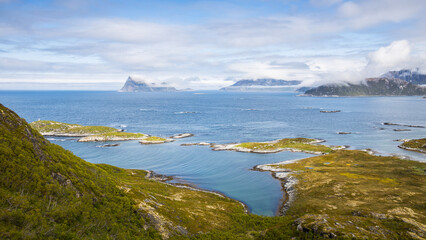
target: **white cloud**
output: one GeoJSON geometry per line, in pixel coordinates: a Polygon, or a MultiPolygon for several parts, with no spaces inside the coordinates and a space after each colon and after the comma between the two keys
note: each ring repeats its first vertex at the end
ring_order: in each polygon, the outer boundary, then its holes
{"type": "MultiPolygon", "coordinates": [[[[214,88],[230,84],[224,79],[258,78],[267,77],[291,80],[303,80],[307,83],[331,81],[357,81],[364,76],[375,76],[385,71],[407,66],[424,66],[426,43],[424,28],[426,5],[425,0],[378,0],[372,1],[310,0],[310,4],[320,7],[300,12],[290,12],[241,17],[210,18],[199,22],[181,23],[169,21],[141,20],[134,17],[82,16],[70,17],[63,12],[51,14],[47,11],[33,12],[26,14],[16,11],[0,18],[0,68],[0,79],[10,79],[10,74],[32,73],[48,72],[55,73],[58,81],[78,81],[67,77],[78,71],[84,80],[98,74],[112,74],[120,83],[129,75],[141,74],[159,80],[167,79],[178,86],[197,88],[214,88]],[[407,39],[411,41],[398,41],[369,54],[374,49],[393,39],[407,39]],[[374,28],[386,23],[388,28],[374,28]]],[[[73,12],[86,5],[85,1],[79,0],[63,7],[73,12]]],[[[212,1],[207,8],[216,6],[212,1]]],[[[215,15],[221,10],[214,8],[215,15]]]]}
{"type": "Polygon", "coordinates": [[[389,45],[384,47],[380,47],[377,51],[373,52],[368,55],[369,62],[369,66],[379,69],[391,69],[399,66],[404,65],[410,60],[411,56],[411,48],[409,42],[406,40],[401,40],[399,41],[394,41],[389,45]]]}

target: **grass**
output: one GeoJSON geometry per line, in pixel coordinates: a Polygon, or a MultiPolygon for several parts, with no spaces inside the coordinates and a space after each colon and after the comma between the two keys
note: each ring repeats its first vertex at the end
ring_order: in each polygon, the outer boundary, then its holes
{"type": "Polygon", "coordinates": [[[214,230],[223,230],[228,228],[227,223],[232,222],[231,215],[238,214],[243,212],[243,206],[236,201],[214,194],[177,187],[151,180],[145,179],[146,171],[123,169],[104,164],[98,165],[116,178],[118,186],[124,190],[135,202],[137,207],[144,210],[154,221],[158,228],[163,227],[164,229],[163,236],[168,235],[179,234],[179,226],[184,228],[188,235],[192,235],[201,232],[208,232],[214,230]]]}
{"type": "Polygon", "coordinates": [[[400,159],[396,157],[390,157],[374,156],[362,151],[339,150],[329,154],[300,160],[296,162],[283,165],[277,164],[272,166],[290,169],[295,172],[294,176],[299,180],[296,186],[296,200],[286,214],[298,216],[302,226],[311,230],[315,229],[319,232],[327,233],[332,232],[338,236],[362,238],[412,238],[425,234],[426,210],[424,199],[426,199],[426,176],[424,172],[426,168],[426,163],[400,159]]]}
{"type": "Polygon", "coordinates": [[[279,140],[276,142],[267,142],[263,143],[261,142],[251,142],[241,143],[235,147],[240,147],[255,150],[274,150],[278,149],[287,148],[296,149],[304,151],[317,152],[328,153],[333,150],[329,147],[323,145],[309,144],[316,139],[300,138],[285,138],[279,140]]]}
{"type": "Polygon", "coordinates": [[[426,138],[421,138],[423,139],[416,139],[410,140],[401,144],[402,147],[405,147],[415,149],[414,151],[416,151],[426,153],[426,138]]]}
{"type": "Polygon", "coordinates": [[[159,137],[155,136],[149,136],[149,137],[142,139],[145,141],[166,141],[166,139],[164,138],[159,137]]]}
{"type": "Polygon", "coordinates": [[[42,133],[68,134],[102,134],[107,133],[116,132],[119,130],[111,127],[101,126],[84,126],[77,124],[71,124],[59,122],[43,120],[39,120],[31,123],[30,126],[42,133]]]}

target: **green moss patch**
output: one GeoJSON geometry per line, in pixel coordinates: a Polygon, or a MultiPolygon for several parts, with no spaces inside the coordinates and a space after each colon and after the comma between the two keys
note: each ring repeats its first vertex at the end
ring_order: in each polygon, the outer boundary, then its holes
{"type": "Polygon", "coordinates": [[[311,144],[316,141],[315,139],[301,138],[285,138],[277,141],[271,142],[248,142],[239,144],[234,147],[239,147],[254,150],[273,150],[286,148],[295,149],[303,151],[315,152],[328,153],[332,151],[331,148],[323,145],[311,144]]]}

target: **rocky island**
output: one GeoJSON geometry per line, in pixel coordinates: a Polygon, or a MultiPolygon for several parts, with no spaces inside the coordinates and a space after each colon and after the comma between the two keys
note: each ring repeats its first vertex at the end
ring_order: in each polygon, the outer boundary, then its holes
{"type": "Polygon", "coordinates": [[[294,80],[286,81],[288,80],[266,79],[260,79],[252,80],[248,79],[250,80],[242,80],[238,81],[232,85],[227,87],[222,88],[219,90],[224,91],[254,91],[252,92],[261,91],[288,91],[290,90],[301,83],[301,81],[294,80]]]}
{"type": "Polygon", "coordinates": [[[279,140],[264,142],[250,142],[240,143],[220,144],[204,143],[206,142],[196,143],[190,143],[180,144],[183,146],[192,146],[196,145],[201,146],[209,146],[215,151],[226,151],[224,150],[232,151],[252,153],[266,154],[271,153],[276,153],[284,151],[303,152],[313,154],[323,154],[331,152],[333,150],[342,149],[346,146],[327,146],[318,144],[326,141],[325,140],[302,138],[285,138],[279,140]]]}
{"type": "Polygon", "coordinates": [[[411,96],[426,95],[426,87],[422,87],[398,78],[385,78],[367,78],[364,82],[357,84],[350,83],[334,84],[322,85],[318,87],[310,89],[305,92],[305,96],[411,96]]]}
{"type": "Polygon", "coordinates": [[[168,85],[167,83],[163,82],[159,84],[155,83],[147,83],[143,80],[136,80],[129,76],[123,87],[118,91],[121,92],[171,92],[178,91],[173,87],[168,85]]]}
{"type": "Polygon", "coordinates": [[[146,141],[146,144],[153,143],[163,143],[173,141],[169,139],[165,139],[141,133],[135,133],[125,132],[121,129],[103,126],[85,126],[77,124],[72,124],[53,121],[41,120],[30,123],[31,126],[45,136],[72,137],[80,137],[78,140],[79,142],[116,141],[137,140],[146,141]]]}

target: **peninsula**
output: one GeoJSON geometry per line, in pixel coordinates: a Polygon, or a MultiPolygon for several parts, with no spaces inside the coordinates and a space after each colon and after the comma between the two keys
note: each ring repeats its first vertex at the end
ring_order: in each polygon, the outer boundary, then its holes
{"type": "Polygon", "coordinates": [[[284,151],[303,152],[313,154],[325,154],[330,152],[333,150],[342,149],[346,146],[327,146],[318,144],[326,141],[325,140],[302,138],[285,138],[277,140],[265,142],[251,142],[237,143],[223,144],[197,143],[186,143],[181,146],[191,146],[195,145],[202,146],[209,146],[215,151],[222,151],[227,150],[232,151],[252,153],[266,154],[271,153],[276,153],[284,151]]]}
{"type": "Polygon", "coordinates": [[[47,136],[70,137],[81,137],[77,140],[80,142],[112,141],[140,140],[145,144],[163,143],[172,141],[173,140],[147,135],[149,134],[124,132],[122,129],[118,129],[110,127],[102,126],[85,126],[77,124],[72,124],[53,121],[41,120],[30,123],[30,126],[39,131],[42,135],[47,136]]]}
{"type": "Polygon", "coordinates": [[[426,192],[424,185],[426,181],[426,163],[391,157],[375,156],[363,151],[351,150],[332,151],[330,154],[293,161],[255,166],[255,170],[272,172],[274,177],[281,181],[284,194],[283,203],[279,213],[298,217],[295,222],[299,231],[313,231],[327,238],[362,239],[391,239],[395,238],[408,239],[422,239],[425,235],[426,210],[424,203],[426,192]]]}

